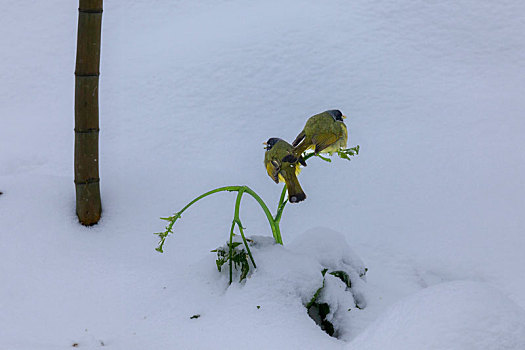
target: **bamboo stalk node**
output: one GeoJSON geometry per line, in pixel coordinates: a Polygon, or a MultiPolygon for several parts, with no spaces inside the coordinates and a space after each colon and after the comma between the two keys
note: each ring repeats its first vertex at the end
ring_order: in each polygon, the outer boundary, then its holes
{"type": "Polygon", "coordinates": [[[97,133],[101,130],[98,128],[79,129],[76,128],[74,129],[75,133],[80,134],[97,133]]]}
{"type": "Polygon", "coordinates": [[[103,11],[103,9],[86,9],[78,8],[78,11],[81,13],[89,13],[96,14],[100,13],[100,15],[103,11]]]}
{"type": "Polygon", "coordinates": [[[89,179],[82,181],[73,180],[76,185],[87,185],[95,183],[99,183],[100,181],[100,179],[98,178],[89,178],[89,179]]]}
{"type": "Polygon", "coordinates": [[[75,70],[75,76],[78,77],[99,77],[100,75],[100,73],[99,72],[95,73],[77,73],[75,70]]]}

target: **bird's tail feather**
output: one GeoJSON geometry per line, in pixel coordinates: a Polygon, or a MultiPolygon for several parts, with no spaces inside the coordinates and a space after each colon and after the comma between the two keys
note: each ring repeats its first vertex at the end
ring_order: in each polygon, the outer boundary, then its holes
{"type": "Polygon", "coordinates": [[[291,174],[291,176],[287,177],[286,182],[288,193],[288,198],[290,203],[295,203],[300,202],[306,199],[306,195],[302,189],[299,182],[297,177],[295,174],[291,174]]]}
{"type": "Polygon", "coordinates": [[[313,146],[314,145],[309,144],[303,140],[303,141],[294,148],[293,152],[296,158],[300,158],[304,152],[313,146]]]}

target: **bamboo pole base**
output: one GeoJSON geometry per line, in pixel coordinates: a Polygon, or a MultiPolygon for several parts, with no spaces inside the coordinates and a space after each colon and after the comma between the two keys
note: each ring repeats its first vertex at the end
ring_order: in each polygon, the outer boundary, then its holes
{"type": "Polygon", "coordinates": [[[97,224],[100,219],[102,211],[100,197],[100,187],[99,182],[93,182],[89,183],[76,183],[76,213],[81,224],[87,226],[91,226],[97,224]]]}

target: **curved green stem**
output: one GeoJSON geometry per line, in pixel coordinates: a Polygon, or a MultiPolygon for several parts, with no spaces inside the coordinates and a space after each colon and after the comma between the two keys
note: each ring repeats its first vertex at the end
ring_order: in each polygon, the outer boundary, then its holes
{"type": "Polygon", "coordinates": [[[221,187],[207,192],[199,196],[190,202],[178,212],[173,215],[173,216],[165,218],[160,218],[164,220],[169,221],[169,223],[166,227],[166,231],[155,234],[159,235],[160,239],[158,246],[156,250],[162,253],[163,251],[163,247],[166,238],[169,234],[173,232],[173,226],[177,220],[181,217],[182,213],[186,210],[192,205],[201,199],[205,197],[218,192],[227,191],[238,191],[242,186],[227,186],[225,187],[221,187]]]}
{"type": "Polygon", "coordinates": [[[199,196],[187,204],[182,210],[177,213],[179,218],[183,212],[196,202],[201,199],[212,194],[223,191],[227,191],[231,192],[234,191],[238,191],[242,186],[224,186],[226,187],[221,187],[207,192],[199,196]]]}
{"type": "Polygon", "coordinates": [[[244,187],[244,191],[252,196],[260,205],[266,215],[273,233],[274,238],[276,242],[277,243],[282,245],[283,243],[278,223],[276,222],[275,221],[271,213],[266,205],[262,199],[252,190],[248,187],[246,186],[242,186],[244,187]]]}
{"type": "Polygon", "coordinates": [[[259,203],[267,218],[275,241],[279,244],[283,244],[279,226],[270,212],[263,200],[252,190],[247,186],[225,186],[207,192],[197,197],[176,213],[172,217],[160,218],[169,222],[164,232],[156,233],[160,238],[159,244],[156,250],[162,253],[165,240],[170,233],[173,233],[173,226],[177,220],[181,217],[182,213],[199,200],[218,192],[227,191],[231,192],[236,191],[241,191],[249,194],[259,203]]]}
{"type": "Polygon", "coordinates": [[[284,208],[288,201],[289,200],[285,200],[285,196],[287,191],[287,188],[286,183],[283,187],[278,205],[276,214],[274,220],[277,224],[279,224],[281,219],[284,208]]]}
{"type": "Polygon", "coordinates": [[[244,189],[241,188],[238,192],[238,195],[236,201],[234,217],[234,221],[238,226],[240,233],[248,254],[253,265],[256,269],[256,265],[254,259],[252,255],[247,241],[245,237],[243,229],[244,229],[240,220],[240,214],[239,216],[241,197],[242,199],[242,194],[244,193],[244,189]]]}
{"type": "Polygon", "coordinates": [[[284,202],[287,189],[286,183],[283,187],[280,197],[277,209],[279,212],[279,210],[281,207],[283,202],[284,202]]]}
{"type": "Polygon", "coordinates": [[[315,155],[315,153],[311,152],[313,153],[303,153],[303,160],[305,161],[315,155]]]}

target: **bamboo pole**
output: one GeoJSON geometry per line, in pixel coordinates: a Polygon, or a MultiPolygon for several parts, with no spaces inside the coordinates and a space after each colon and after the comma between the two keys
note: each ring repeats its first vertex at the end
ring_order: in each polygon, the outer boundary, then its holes
{"type": "Polygon", "coordinates": [[[101,205],[99,181],[98,154],[99,116],[98,99],[99,73],[101,36],[102,10],[103,0],[79,0],[78,34],[77,41],[77,50],[75,76],[75,157],[74,162],[76,198],[76,210],[80,223],[87,226],[94,225],[99,221],[101,214],[101,205]]]}

